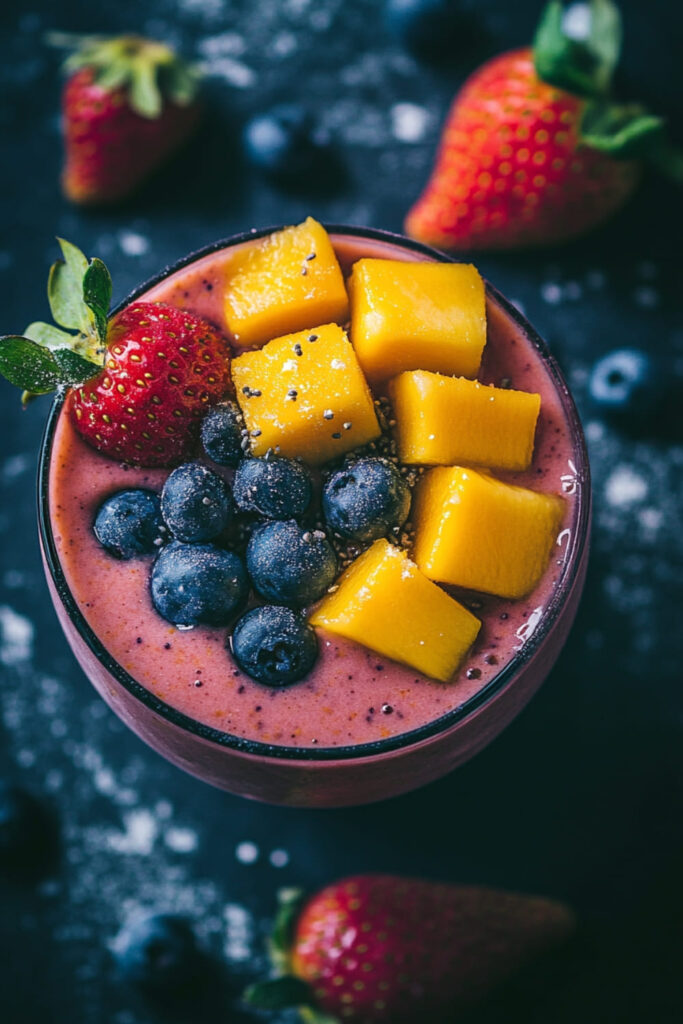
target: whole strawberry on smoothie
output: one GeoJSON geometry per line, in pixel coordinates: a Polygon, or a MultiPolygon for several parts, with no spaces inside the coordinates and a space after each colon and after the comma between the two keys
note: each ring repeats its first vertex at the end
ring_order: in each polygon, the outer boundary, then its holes
{"type": "Polygon", "coordinates": [[[574,929],[574,915],[568,907],[548,899],[470,886],[464,887],[390,875],[360,875],[338,881],[307,898],[299,890],[284,890],[270,943],[274,977],[251,986],[245,993],[246,1004],[269,1011],[296,1006],[309,1024],[412,1024],[417,1021],[451,1020],[536,957],[567,939],[574,929]]]}
{"type": "Polygon", "coordinates": [[[456,97],[445,123],[434,169],[424,191],[406,217],[406,233],[428,244],[460,250],[503,249],[562,242],[590,230],[622,207],[635,190],[647,162],[680,182],[683,178],[683,157],[666,142],[664,121],[637,104],[618,104],[612,96],[612,76],[620,56],[621,18],[612,0],[591,0],[585,12],[588,16],[587,32],[579,39],[567,33],[563,4],[552,0],[542,15],[533,47],[507,52],[485,63],[472,74],[456,97]]]}
{"type": "Polygon", "coordinates": [[[187,139],[197,124],[200,110],[198,100],[198,77],[195,71],[165,44],[133,35],[117,37],[75,37],[54,33],[49,38],[54,44],[75,50],[65,63],[66,79],[62,97],[62,126],[65,149],[65,163],[61,182],[66,198],[79,205],[97,205],[113,203],[126,198],[187,139]]]}

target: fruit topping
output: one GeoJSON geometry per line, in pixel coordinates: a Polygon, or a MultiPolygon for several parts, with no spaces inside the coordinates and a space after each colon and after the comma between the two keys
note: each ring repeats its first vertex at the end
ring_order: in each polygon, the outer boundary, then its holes
{"type": "Polygon", "coordinates": [[[234,506],[230,492],[224,480],[216,473],[199,462],[190,462],[177,467],[167,478],[161,494],[161,509],[165,523],[178,540],[190,543],[196,543],[211,540],[219,536],[230,523],[234,515],[234,506]]]}
{"type": "Polygon", "coordinates": [[[232,362],[232,370],[236,392],[249,434],[253,455],[263,455],[270,449],[290,458],[300,457],[308,464],[320,464],[342,455],[378,437],[381,433],[372,397],[353,349],[342,329],[334,323],[274,339],[259,350],[243,353],[232,362]]]}
{"type": "Polygon", "coordinates": [[[200,420],[209,406],[221,400],[229,385],[229,349],[224,338],[207,320],[163,303],[135,302],[108,322],[112,283],[106,267],[98,258],[90,261],[72,244],[59,239],[64,259],[52,265],[48,283],[48,296],[53,317],[61,327],[39,322],[29,325],[24,336],[0,337],[0,373],[30,396],[72,385],[65,406],[77,431],[91,445],[113,459],[146,466],[173,465],[189,455],[196,439],[200,420]]]}
{"type": "Polygon", "coordinates": [[[303,528],[293,520],[267,522],[254,530],[247,546],[247,567],[255,588],[261,596],[268,600],[301,606],[309,605],[322,596],[333,582],[336,574],[337,563],[335,554],[323,531],[303,528]]]}
{"type": "Polygon", "coordinates": [[[205,453],[215,463],[222,466],[236,467],[243,456],[243,418],[238,406],[234,401],[227,401],[211,407],[201,422],[201,441],[205,453]]]}
{"type": "Polygon", "coordinates": [[[411,500],[410,490],[393,463],[383,457],[365,457],[353,460],[332,474],[324,485],[322,503],[325,520],[332,529],[343,536],[367,543],[378,538],[403,525],[409,513],[411,500]]]}
{"type": "Polygon", "coordinates": [[[300,614],[285,607],[266,605],[248,611],[236,624],[231,639],[232,652],[238,664],[252,678],[268,686],[277,687],[288,685],[303,678],[312,668],[317,656],[317,640],[314,632],[300,614]]]}
{"type": "Polygon", "coordinates": [[[476,268],[468,264],[422,262],[418,263],[366,258],[355,262],[349,284],[351,307],[351,337],[361,368],[370,379],[383,380],[406,370],[426,370],[469,377],[477,376],[486,339],[486,316],[484,284],[476,268]]]}
{"type": "Polygon", "coordinates": [[[459,467],[430,469],[418,487],[412,517],[416,532],[414,551],[415,562],[430,579],[508,598],[520,598],[532,590],[545,570],[564,515],[564,501],[559,497],[504,483],[490,475],[459,467]]]}
{"type": "Polygon", "coordinates": [[[161,994],[182,989],[196,980],[201,962],[201,956],[191,924],[186,918],[175,915],[154,913],[136,916],[123,926],[112,942],[112,949],[122,976],[131,983],[161,994]]]}
{"type": "Polygon", "coordinates": [[[94,532],[100,545],[112,556],[119,559],[128,559],[144,555],[155,554],[169,536],[162,517],[159,494],[145,489],[132,489],[117,492],[109,497],[99,507],[93,526],[94,532]]]}
{"type": "Polygon", "coordinates": [[[66,62],[67,79],[62,98],[63,128],[66,156],[62,182],[65,195],[72,202],[83,205],[113,203],[126,197],[183,143],[198,123],[198,74],[165,44],[133,35],[110,38],[87,36],[72,37],[52,34],[52,41],[76,50],[66,62]]]}
{"type": "Polygon", "coordinates": [[[356,560],[339,579],[337,588],[323,599],[310,617],[311,625],[345,637],[441,681],[449,681],[476,639],[481,624],[470,612],[424,575],[402,550],[380,538],[356,560]]]}
{"type": "Polygon", "coordinates": [[[408,464],[447,465],[477,465],[491,468],[517,471],[527,469],[532,460],[535,430],[541,403],[540,395],[483,385],[477,381],[420,371],[402,373],[391,382],[390,392],[397,425],[400,459],[408,464]]]}
{"type": "Polygon", "coordinates": [[[245,154],[249,163],[274,178],[292,182],[315,166],[321,150],[315,141],[313,120],[309,111],[297,104],[281,104],[251,118],[244,127],[243,138],[245,154]]]}
{"type": "Polygon", "coordinates": [[[230,331],[237,345],[243,348],[259,344],[281,335],[332,321],[344,322],[348,317],[348,300],[340,267],[326,230],[310,217],[300,225],[286,228],[235,252],[230,263],[225,295],[225,317],[230,331]]]}
{"type": "Polygon", "coordinates": [[[248,597],[249,583],[244,563],[238,555],[210,544],[190,544],[174,541],[163,549],[154,563],[151,576],[151,595],[154,606],[159,614],[169,622],[183,626],[202,624],[213,626],[226,625],[242,607],[248,597]]]}
{"type": "Polygon", "coordinates": [[[310,474],[303,464],[296,460],[271,456],[267,458],[248,458],[243,461],[236,471],[233,487],[233,495],[238,508],[244,512],[253,513],[272,519],[284,519],[297,518],[303,514],[309,506],[312,498],[313,486],[310,474]]]}

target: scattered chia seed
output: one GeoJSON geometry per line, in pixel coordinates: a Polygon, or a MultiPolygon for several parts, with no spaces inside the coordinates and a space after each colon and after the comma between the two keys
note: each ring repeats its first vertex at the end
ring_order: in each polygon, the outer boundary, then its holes
{"type": "Polygon", "coordinates": [[[202,680],[198,679],[194,679],[194,685],[197,689],[203,685],[202,680]]]}
{"type": "Polygon", "coordinates": [[[392,714],[394,709],[391,705],[387,704],[383,704],[381,710],[383,714],[388,715],[392,714]]]}
{"type": "Polygon", "coordinates": [[[306,261],[310,261],[315,259],[316,258],[316,254],[315,252],[311,252],[305,257],[306,261]]]}
{"type": "Polygon", "coordinates": [[[306,276],[308,272],[308,270],[306,266],[303,266],[301,269],[301,274],[302,276],[306,276]]]}
{"type": "Polygon", "coordinates": [[[171,648],[171,644],[170,642],[166,642],[164,645],[164,649],[166,650],[170,650],[171,648]]]}
{"type": "Polygon", "coordinates": [[[512,384],[511,379],[507,377],[503,377],[500,381],[499,387],[505,389],[510,389],[512,384]]]}
{"type": "Polygon", "coordinates": [[[330,436],[334,439],[340,439],[341,437],[341,432],[335,432],[330,436]]]}
{"type": "Polygon", "coordinates": [[[261,436],[262,432],[260,429],[255,429],[251,431],[251,437],[257,437],[261,436]]]}
{"type": "Polygon", "coordinates": [[[343,423],[343,428],[344,430],[348,430],[352,428],[352,423],[349,421],[347,421],[343,423]]]}
{"type": "Polygon", "coordinates": [[[311,334],[307,337],[309,342],[314,342],[318,340],[318,335],[316,334],[311,334]]]}
{"type": "Polygon", "coordinates": [[[498,664],[498,658],[492,654],[487,654],[484,659],[485,663],[489,665],[494,665],[498,664]]]}
{"type": "Polygon", "coordinates": [[[294,401],[296,401],[298,394],[298,392],[294,389],[290,389],[287,393],[287,399],[294,401]]]}
{"type": "Polygon", "coordinates": [[[142,644],[143,642],[142,637],[137,637],[136,639],[136,643],[138,644],[142,644]]]}
{"type": "Polygon", "coordinates": [[[327,420],[330,420],[334,418],[334,413],[331,409],[326,409],[323,413],[323,418],[327,420]]]}
{"type": "Polygon", "coordinates": [[[503,612],[502,614],[501,612],[500,619],[502,620],[506,620],[510,617],[509,616],[507,612],[503,612]]]}
{"type": "Polygon", "coordinates": [[[481,677],[481,670],[477,668],[471,668],[466,671],[466,678],[470,680],[477,679],[481,677]]]}

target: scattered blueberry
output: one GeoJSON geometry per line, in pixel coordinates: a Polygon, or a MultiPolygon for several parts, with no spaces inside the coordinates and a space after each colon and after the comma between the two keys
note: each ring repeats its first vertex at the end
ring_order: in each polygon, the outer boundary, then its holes
{"type": "Polygon", "coordinates": [[[161,551],[152,568],[151,593],[154,606],[162,617],[176,625],[192,625],[203,624],[217,626],[227,624],[244,603],[249,591],[248,577],[242,559],[234,553],[209,544],[191,545],[175,541],[161,551]]]}
{"type": "Polygon", "coordinates": [[[309,472],[300,462],[284,458],[271,457],[267,459],[253,458],[244,460],[236,471],[233,488],[234,499],[239,509],[274,519],[296,518],[305,512],[312,498],[312,482],[309,472]]]}
{"type": "Polygon", "coordinates": [[[236,403],[231,401],[227,401],[211,408],[203,419],[201,426],[201,440],[205,453],[216,463],[223,466],[236,467],[244,455],[241,445],[244,425],[241,413],[236,403]]]}
{"type": "Polygon", "coordinates": [[[317,656],[317,640],[313,630],[302,616],[288,608],[269,605],[251,609],[236,624],[231,640],[232,651],[237,662],[246,673],[259,682],[275,687],[287,685],[303,678],[312,668],[317,656]]]}
{"type": "Polygon", "coordinates": [[[409,513],[411,499],[410,490],[392,462],[380,457],[366,457],[349,463],[335,472],[325,483],[323,491],[323,510],[326,521],[331,528],[342,535],[363,542],[369,542],[383,536],[394,527],[403,525],[409,513]]]}
{"type": "Polygon", "coordinates": [[[197,543],[213,539],[223,532],[234,516],[234,505],[227,485],[220,476],[199,462],[188,462],[174,469],[165,482],[161,496],[161,510],[166,524],[177,539],[189,543],[197,543]]]}
{"type": "Polygon", "coordinates": [[[97,540],[110,555],[119,559],[127,559],[156,552],[167,536],[167,531],[162,518],[159,495],[151,491],[143,489],[132,489],[117,492],[105,500],[98,509],[93,527],[97,540]]]}
{"type": "Polygon", "coordinates": [[[22,868],[41,861],[47,841],[51,841],[46,814],[38,800],[21,787],[0,781],[0,866],[8,868],[22,868]]]}
{"type": "Polygon", "coordinates": [[[176,992],[196,979],[201,958],[193,929],[185,918],[169,914],[149,914],[125,924],[113,941],[112,947],[122,975],[129,981],[143,988],[165,992],[172,988],[176,992]]]}
{"type": "Polygon", "coordinates": [[[288,604],[305,605],[312,603],[323,595],[335,578],[337,567],[335,553],[322,531],[305,529],[293,520],[268,522],[256,528],[249,541],[247,548],[247,567],[255,588],[263,598],[288,604]]]}
{"type": "Polygon", "coordinates": [[[299,104],[282,104],[250,119],[244,128],[243,139],[245,154],[249,163],[275,177],[292,178],[304,173],[313,166],[318,155],[318,147],[314,139],[313,124],[310,113],[299,104]]]}
{"type": "Polygon", "coordinates": [[[656,411],[667,390],[667,382],[656,360],[647,353],[636,349],[620,349],[613,351],[597,361],[592,369],[589,381],[589,394],[594,404],[605,412],[617,416],[642,416],[656,411]]]}
{"type": "Polygon", "coordinates": [[[465,32],[469,38],[473,33],[472,12],[463,10],[462,0],[386,0],[385,11],[385,21],[392,34],[410,51],[421,57],[441,57],[448,53],[452,55],[454,48],[459,50],[462,46],[461,37],[465,32]]]}

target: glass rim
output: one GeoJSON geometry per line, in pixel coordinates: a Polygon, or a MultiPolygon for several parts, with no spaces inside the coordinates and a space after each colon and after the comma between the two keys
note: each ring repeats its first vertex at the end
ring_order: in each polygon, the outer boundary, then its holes
{"type": "MultiPolygon", "coordinates": [[[[590,470],[585,440],[577,409],[561,370],[544,341],[523,314],[486,280],[487,299],[493,300],[523,333],[538,353],[553,382],[571,433],[577,473],[581,482],[577,499],[576,527],[565,554],[565,566],[555,591],[532,635],[502,669],[466,701],[430,722],[404,733],[366,743],[331,747],[308,747],[282,746],[238,736],[199,722],[160,699],[133,678],[106,649],[86,620],[67,582],[58,554],[49,513],[49,475],[52,444],[57,423],[66,395],[55,396],[44,430],[39,454],[37,496],[39,532],[45,559],[55,590],[80,638],[103,666],[130,695],[171,724],[205,741],[254,757],[305,762],[363,760],[413,746],[446,732],[494,699],[528,663],[551,631],[576,583],[588,534],[591,502],[590,470]]],[[[135,288],[111,311],[113,316],[174,273],[215,252],[261,238],[283,228],[279,226],[253,229],[207,245],[168,265],[158,273],[135,288]]],[[[324,227],[331,236],[369,239],[394,245],[428,257],[438,262],[462,262],[446,254],[400,234],[379,229],[324,223],[324,227]]]]}

